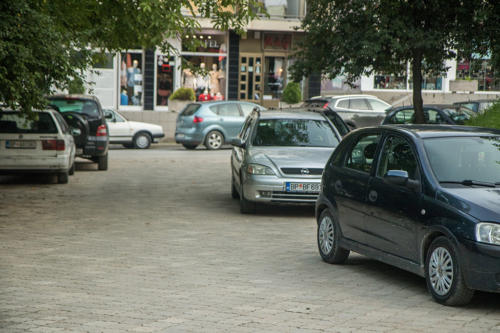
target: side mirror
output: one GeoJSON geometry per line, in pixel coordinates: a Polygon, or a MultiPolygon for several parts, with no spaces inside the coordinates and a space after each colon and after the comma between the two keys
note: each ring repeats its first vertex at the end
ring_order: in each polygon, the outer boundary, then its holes
{"type": "Polygon", "coordinates": [[[403,186],[407,184],[409,178],[408,173],[408,172],[404,170],[389,170],[384,176],[384,180],[389,183],[394,185],[403,186]]]}
{"type": "Polygon", "coordinates": [[[236,147],[245,148],[246,146],[245,140],[244,142],[241,138],[236,138],[231,141],[231,145],[236,147]]]}
{"type": "Polygon", "coordinates": [[[111,113],[105,113],[105,119],[110,120],[114,119],[113,118],[113,114],[111,113]]]}

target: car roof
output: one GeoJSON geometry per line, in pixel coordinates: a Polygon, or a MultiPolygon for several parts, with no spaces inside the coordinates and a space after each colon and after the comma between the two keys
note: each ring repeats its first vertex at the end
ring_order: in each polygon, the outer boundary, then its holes
{"type": "Polygon", "coordinates": [[[351,95],[329,95],[315,96],[308,99],[309,100],[328,99],[348,98],[354,98],[361,97],[370,98],[374,98],[379,99],[379,98],[373,95],[363,94],[353,94],[351,95]]]}
{"type": "Polygon", "coordinates": [[[477,103],[489,103],[494,102],[499,100],[495,99],[480,99],[478,100],[463,101],[457,102],[452,103],[455,104],[460,104],[477,103]]]}
{"type": "Polygon", "coordinates": [[[489,136],[500,136],[500,130],[478,127],[451,125],[426,125],[406,124],[404,125],[383,125],[375,127],[367,127],[354,131],[355,132],[377,129],[387,130],[404,133],[414,137],[423,139],[427,138],[448,137],[466,137],[489,136]]]}
{"type": "MultiPolygon", "coordinates": [[[[452,109],[456,107],[450,104],[424,104],[423,106],[424,110],[426,108],[445,109],[449,108],[452,109]]],[[[414,106],[412,105],[407,105],[405,106],[400,106],[389,108],[390,111],[397,111],[405,109],[414,108],[414,106]]]]}
{"type": "Polygon", "coordinates": [[[210,105],[218,104],[233,103],[241,104],[242,103],[254,104],[257,105],[257,104],[252,102],[246,101],[239,101],[231,100],[228,100],[224,101],[204,101],[192,102],[191,104],[210,105]]]}
{"type": "Polygon", "coordinates": [[[322,114],[312,111],[307,111],[307,109],[297,110],[292,109],[290,110],[282,109],[280,110],[271,110],[259,111],[260,119],[302,119],[321,120],[325,120],[325,118],[322,114]]]}
{"type": "Polygon", "coordinates": [[[51,95],[46,98],[51,99],[77,99],[92,100],[98,102],[99,102],[98,98],[97,97],[92,95],[78,94],[54,94],[56,95],[51,95]]]}

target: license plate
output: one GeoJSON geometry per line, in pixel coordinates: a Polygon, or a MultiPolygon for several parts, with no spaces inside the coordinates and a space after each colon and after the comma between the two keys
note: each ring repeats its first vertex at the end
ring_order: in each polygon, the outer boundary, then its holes
{"type": "Polygon", "coordinates": [[[36,141],[32,140],[7,140],[6,143],[6,148],[11,149],[35,149],[37,144],[36,145],[36,141]]]}
{"type": "Polygon", "coordinates": [[[184,138],[185,135],[181,133],[180,133],[176,135],[178,136],[176,137],[180,138],[184,138]]]}
{"type": "Polygon", "coordinates": [[[286,192],[309,192],[316,193],[320,191],[320,184],[318,183],[296,183],[286,182],[286,192]]]}

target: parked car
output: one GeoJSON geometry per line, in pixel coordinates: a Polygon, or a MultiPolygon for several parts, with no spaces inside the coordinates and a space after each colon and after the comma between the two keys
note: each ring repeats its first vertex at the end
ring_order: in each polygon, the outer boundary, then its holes
{"type": "Polygon", "coordinates": [[[68,183],[68,176],[74,173],[75,148],[73,136],[68,126],[60,114],[52,110],[42,111],[35,111],[35,119],[31,119],[17,111],[7,110],[0,110],[0,173],[4,174],[15,173],[43,173],[56,174],[59,183],[68,183]]]}
{"type": "Polygon", "coordinates": [[[109,130],[109,142],[112,143],[121,144],[127,148],[132,148],[145,149],[149,148],[152,142],[156,143],[165,136],[163,129],[161,126],[154,124],[132,121],[127,120],[125,116],[114,110],[108,109],[103,109],[109,130]]]}
{"type": "Polygon", "coordinates": [[[231,158],[231,185],[232,197],[240,200],[240,209],[242,213],[254,213],[258,203],[314,203],[319,193],[321,176],[326,162],[341,139],[340,134],[324,114],[305,111],[282,111],[255,111],[248,117],[240,134],[232,143],[234,147],[231,158]]]}
{"type": "MultiPolygon", "coordinates": [[[[463,107],[456,107],[452,105],[424,105],[424,115],[427,124],[450,124],[463,125],[465,121],[474,116],[474,113],[468,109],[463,107]]],[[[386,118],[382,122],[383,125],[400,124],[415,124],[415,111],[413,106],[402,106],[388,109],[386,118]]]]}
{"type": "Polygon", "coordinates": [[[48,97],[50,106],[61,113],[68,124],[73,130],[76,148],[76,155],[83,158],[89,159],[98,164],[98,170],[108,170],[108,151],[109,141],[107,124],[99,101],[95,96],[79,95],[56,95],[48,97]]]}
{"type": "Polygon", "coordinates": [[[465,107],[471,110],[476,113],[481,113],[491,106],[492,106],[495,101],[493,100],[477,100],[473,101],[467,101],[452,103],[456,107],[465,107]]]}
{"type": "Polygon", "coordinates": [[[203,144],[210,150],[215,150],[221,148],[226,142],[230,143],[232,139],[236,138],[241,129],[246,117],[251,113],[254,108],[265,109],[261,106],[253,103],[236,101],[219,101],[215,102],[192,103],[187,105],[179,114],[176,125],[175,138],[176,142],[181,144],[188,149],[195,149],[198,145],[203,144]]]}
{"type": "MultiPolygon", "coordinates": [[[[340,135],[344,136],[352,130],[356,128],[356,124],[351,120],[344,120],[339,116],[337,112],[333,110],[328,107],[324,108],[320,107],[307,106],[305,107],[293,108],[297,110],[317,112],[324,114],[336,128],[340,135]]],[[[288,110],[293,110],[291,109],[285,109],[288,110]]]]}
{"type": "Polygon", "coordinates": [[[361,127],[377,125],[382,121],[385,116],[385,110],[391,107],[391,105],[380,99],[374,96],[368,95],[343,95],[339,96],[324,96],[314,97],[304,102],[303,107],[318,107],[329,108],[339,114],[346,122],[350,120],[354,123],[356,127],[361,127]]]}
{"type": "Polygon", "coordinates": [[[425,277],[429,291],[437,302],[448,305],[459,305],[468,303],[476,290],[500,292],[500,190],[500,131],[487,129],[459,126],[421,125],[403,125],[399,126],[383,126],[361,129],[348,134],[333,153],[323,173],[321,192],[316,204],[317,241],[320,254],[325,262],[340,264],[346,261],[351,250],[425,277]]]}

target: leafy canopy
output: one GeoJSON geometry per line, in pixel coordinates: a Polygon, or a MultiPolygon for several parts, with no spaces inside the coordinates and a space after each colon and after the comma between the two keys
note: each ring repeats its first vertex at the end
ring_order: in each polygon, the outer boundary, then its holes
{"type": "Polygon", "coordinates": [[[210,19],[215,29],[224,30],[233,29],[240,33],[247,23],[263,10],[263,5],[254,0],[76,0],[2,0],[0,4],[0,100],[10,107],[18,107],[29,113],[32,108],[43,108],[46,104],[45,96],[51,93],[53,89],[65,89],[72,83],[82,79],[84,70],[93,63],[102,59],[102,55],[96,54],[96,50],[118,51],[123,49],[160,47],[163,52],[174,52],[173,46],[169,43],[169,39],[198,31],[201,26],[194,16],[210,19]]]}
{"type": "Polygon", "coordinates": [[[312,73],[320,73],[330,78],[344,73],[351,82],[361,75],[369,75],[374,72],[381,72],[399,75],[406,72],[407,64],[411,65],[414,94],[413,100],[417,111],[417,122],[424,122],[422,106],[421,85],[423,73],[437,74],[445,71],[444,60],[455,58],[458,50],[463,54],[470,54],[474,52],[485,55],[493,50],[498,67],[500,50],[500,1],[496,0],[315,0],[309,0],[307,14],[301,25],[307,34],[295,56],[297,60],[291,69],[294,79],[297,80],[312,73]]]}

